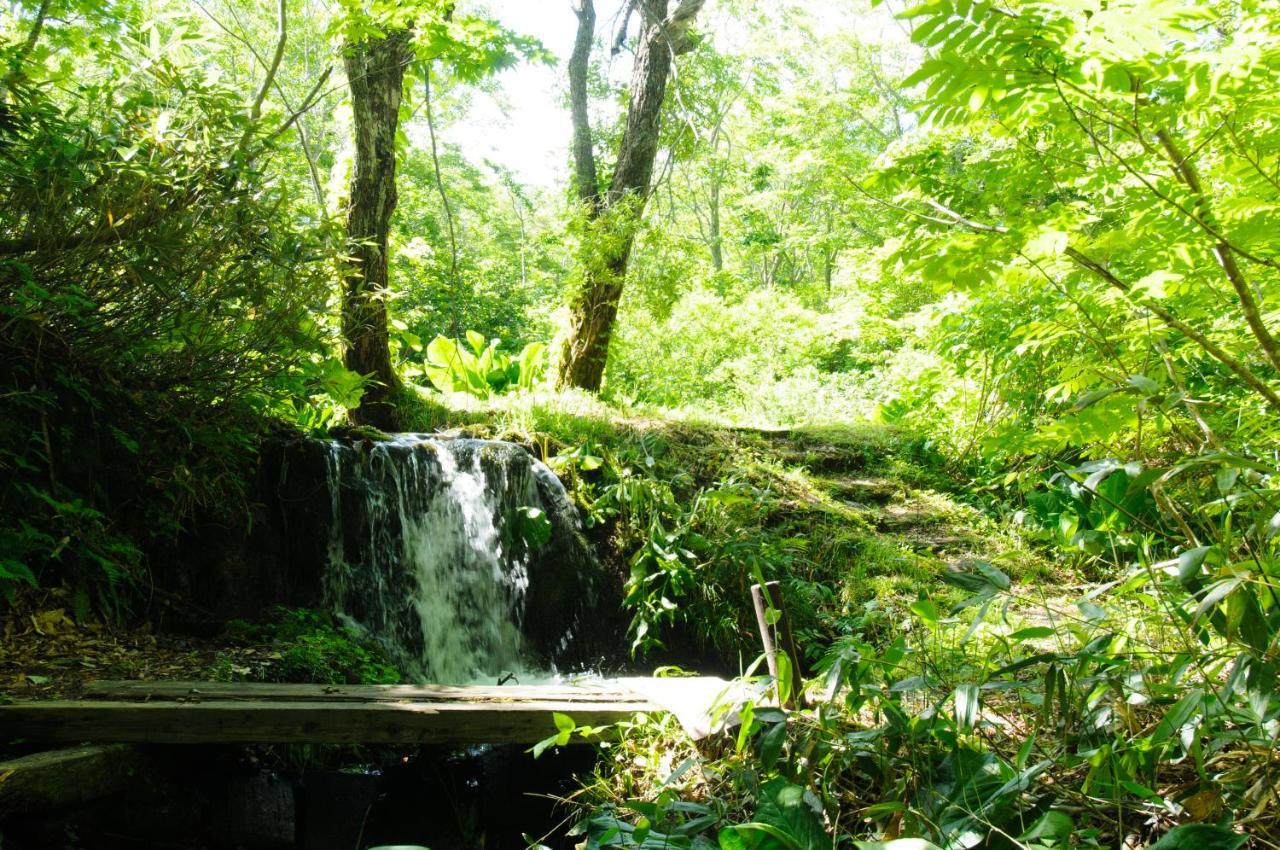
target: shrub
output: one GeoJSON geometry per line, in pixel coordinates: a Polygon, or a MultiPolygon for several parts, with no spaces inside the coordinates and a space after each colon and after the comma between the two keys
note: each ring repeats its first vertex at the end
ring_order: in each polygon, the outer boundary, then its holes
{"type": "Polygon", "coordinates": [[[272,610],[269,621],[258,623],[236,620],[228,623],[228,637],[241,642],[267,644],[274,648],[264,663],[249,674],[252,678],[263,681],[333,684],[393,684],[400,681],[399,673],[379,647],[363,640],[350,630],[336,623],[328,613],[314,610],[278,607],[272,610]]]}
{"type": "Polygon", "coordinates": [[[299,401],[326,382],[318,371],[325,360],[324,332],[308,314],[324,306],[328,281],[316,229],[292,218],[294,189],[264,166],[257,143],[246,144],[243,93],[212,80],[201,67],[179,65],[172,52],[160,56],[124,35],[100,44],[101,74],[39,86],[41,69],[28,67],[14,82],[8,121],[0,127],[0,559],[0,595],[16,582],[66,583],[93,589],[107,613],[120,613],[128,583],[142,578],[148,544],[174,534],[195,509],[231,512],[244,503],[254,437],[263,416],[303,409],[299,401]]]}
{"type": "Polygon", "coordinates": [[[544,343],[528,343],[518,354],[512,355],[500,350],[501,341],[497,339],[487,341],[476,331],[467,331],[467,346],[460,341],[441,336],[436,338],[427,346],[425,372],[432,384],[443,393],[464,392],[482,398],[512,390],[531,390],[543,377],[546,367],[546,347],[544,343]]]}

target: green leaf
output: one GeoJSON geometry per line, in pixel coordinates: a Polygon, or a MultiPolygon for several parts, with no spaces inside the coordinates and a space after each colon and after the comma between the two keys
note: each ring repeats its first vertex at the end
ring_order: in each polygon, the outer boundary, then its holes
{"type": "Polygon", "coordinates": [[[642,816],[636,822],[632,834],[632,839],[636,844],[643,845],[652,828],[650,819],[642,816]]]}
{"type": "Polygon", "coordinates": [[[1047,841],[1053,842],[1055,846],[1066,847],[1068,841],[1074,830],[1074,823],[1071,817],[1064,813],[1056,811],[1049,811],[1036,820],[1019,838],[1020,842],[1040,844],[1047,841]]]}
{"type": "Polygon", "coordinates": [[[0,581],[21,582],[36,588],[37,581],[33,572],[25,563],[12,559],[0,559],[0,581]]]}
{"type": "Polygon", "coordinates": [[[1018,630],[1008,635],[1009,639],[1018,642],[1028,640],[1048,638],[1054,636],[1055,632],[1053,628],[1046,626],[1039,626],[1035,627],[1029,627],[1018,630]]]}
{"type": "Polygon", "coordinates": [[[788,705],[791,701],[794,682],[792,671],[792,662],[788,654],[784,651],[778,650],[775,656],[775,662],[777,666],[778,681],[776,683],[779,701],[783,705],[788,705]]]}
{"type": "Polygon", "coordinates": [[[532,506],[517,507],[516,515],[519,535],[526,545],[535,550],[540,548],[550,541],[553,531],[553,525],[543,509],[532,506]]]}
{"type": "Polygon", "coordinates": [[[1148,850],[1235,850],[1245,844],[1248,838],[1222,826],[1206,824],[1187,824],[1174,828],[1154,844],[1148,850]]]}
{"type": "Polygon", "coordinates": [[[755,815],[755,822],[772,827],[767,833],[795,850],[827,850],[831,845],[831,839],[823,828],[820,816],[808,799],[804,788],[777,777],[764,784],[760,790],[760,802],[755,815]]]}
{"type": "Polygon", "coordinates": [[[1175,734],[1190,721],[1203,702],[1203,692],[1198,689],[1193,689],[1173,705],[1157,725],[1151,736],[1152,742],[1158,744],[1167,740],[1175,734]]]}
{"type": "Polygon", "coordinates": [[[539,758],[544,751],[550,747],[559,745],[559,741],[560,735],[558,734],[542,739],[534,744],[530,751],[535,758],[539,758]]]}
{"type": "Polygon", "coordinates": [[[785,720],[773,724],[761,735],[758,744],[758,749],[760,765],[766,770],[772,770],[779,758],[786,740],[787,727],[785,720]]]}
{"type": "Polygon", "coordinates": [[[914,601],[909,607],[909,609],[927,623],[934,625],[940,622],[941,616],[935,604],[928,599],[914,601]]]}
{"type": "Polygon", "coordinates": [[[790,835],[783,830],[771,824],[759,822],[750,822],[730,827],[722,831],[718,837],[721,848],[753,848],[763,846],[765,837],[774,839],[786,850],[807,850],[790,835]],[[735,837],[726,842],[724,832],[736,833],[735,837]]]}
{"type": "Polygon", "coordinates": [[[957,727],[964,732],[972,731],[979,713],[980,701],[978,686],[972,682],[959,685],[955,690],[953,696],[957,727]]]}
{"type": "Polygon", "coordinates": [[[1011,586],[1011,581],[1008,575],[996,567],[984,561],[977,560],[970,563],[992,586],[1002,590],[1008,590],[1011,586]]]}
{"type": "Polygon", "coordinates": [[[745,748],[754,729],[755,724],[754,717],[754,706],[750,701],[744,704],[739,713],[740,726],[736,740],[736,752],[741,753],[745,748]]]}
{"type": "Polygon", "coordinates": [[[1183,586],[1189,589],[1193,589],[1197,579],[1202,571],[1202,567],[1210,553],[1216,551],[1214,546],[1200,546],[1181,553],[1178,557],[1178,579],[1183,586]]]}
{"type": "Polygon", "coordinates": [[[758,837],[749,832],[741,830],[734,826],[730,826],[720,830],[717,836],[717,844],[721,850],[753,850],[759,843],[758,837]]]}
{"type": "Polygon", "coordinates": [[[1128,384],[1147,396],[1155,395],[1159,390],[1159,385],[1153,380],[1143,375],[1139,375],[1135,374],[1128,377],[1128,384]]]}
{"type": "Polygon", "coordinates": [[[1244,580],[1242,576],[1237,575],[1221,580],[1210,586],[1209,590],[1202,599],[1193,614],[1193,620],[1198,620],[1243,584],[1244,580]]]}

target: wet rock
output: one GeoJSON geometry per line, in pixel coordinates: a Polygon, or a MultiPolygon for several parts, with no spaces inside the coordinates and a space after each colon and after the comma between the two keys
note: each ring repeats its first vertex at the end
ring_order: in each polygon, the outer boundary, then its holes
{"type": "Polygon", "coordinates": [[[508,442],[401,434],[386,440],[293,440],[274,445],[263,459],[272,479],[270,512],[284,537],[282,569],[298,598],[326,605],[382,643],[411,679],[457,682],[515,671],[580,665],[599,654],[604,631],[591,615],[600,600],[603,578],[572,503],[556,476],[521,446],[508,442]]]}

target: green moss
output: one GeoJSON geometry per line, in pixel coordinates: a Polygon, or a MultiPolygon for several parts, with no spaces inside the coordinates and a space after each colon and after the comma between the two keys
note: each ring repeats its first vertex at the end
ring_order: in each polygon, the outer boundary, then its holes
{"type": "Polygon", "coordinates": [[[335,438],[347,440],[369,440],[377,442],[384,442],[392,439],[390,435],[373,426],[361,425],[346,425],[330,428],[330,435],[335,438]]]}
{"type": "MultiPolygon", "coordinates": [[[[266,622],[234,620],[227,624],[227,636],[238,643],[266,645],[260,662],[247,677],[260,681],[335,684],[392,684],[400,681],[400,674],[377,645],[364,641],[334,621],[327,613],[315,610],[276,607],[266,622]]],[[[219,679],[245,678],[247,674],[239,673],[228,662],[216,666],[212,672],[219,679]]]]}
{"type": "Polygon", "coordinates": [[[404,384],[393,399],[402,429],[409,432],[429,433],[474,422],[481,422],[485,420],[485,416],[459,408],[450,407],[443,402],[439,394],[429,389],[412,384],[404,384]]]}

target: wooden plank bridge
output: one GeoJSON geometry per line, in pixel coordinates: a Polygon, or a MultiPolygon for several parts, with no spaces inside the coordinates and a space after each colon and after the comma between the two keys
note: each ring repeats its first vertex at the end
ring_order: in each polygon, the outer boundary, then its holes
{"type": "Polygon", "coordinates": [[[732,686],[725,681],[708,677],[692,678],[599,680],[578,684],[489,686],[401,685],[369,686],[192,682],[102,682],[88,689],[81,699],[21,701],[0,706],[0,740],[22,739],[33,742],[152,743],[161,744],[220,743],[374,743],[431,744],[532,743],[556,734],[555,713],[567,715],[578,725],[605,726],[644,713],[673,712],[693,737],[702,737],[713,729],[713,707],[732,686]]]}

